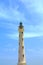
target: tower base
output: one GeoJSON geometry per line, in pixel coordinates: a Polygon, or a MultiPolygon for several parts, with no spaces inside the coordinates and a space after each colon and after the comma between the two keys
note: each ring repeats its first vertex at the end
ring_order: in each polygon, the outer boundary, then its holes
{"type": "Polygon", "coordinates": [[[18,65],[26,65],[26,63],[22,62],[23,63],[18,63],[18,65]]]}

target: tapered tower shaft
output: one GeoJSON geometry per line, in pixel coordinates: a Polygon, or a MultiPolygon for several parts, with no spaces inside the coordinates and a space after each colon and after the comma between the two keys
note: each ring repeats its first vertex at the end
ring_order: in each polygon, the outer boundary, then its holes
{"type": "Polygon", "coordinates": [[[19,47],[18,58],[18,65],[26,65],[25,55],[24,44],[24,27],[20,21],[19,30],[19,47]]]}

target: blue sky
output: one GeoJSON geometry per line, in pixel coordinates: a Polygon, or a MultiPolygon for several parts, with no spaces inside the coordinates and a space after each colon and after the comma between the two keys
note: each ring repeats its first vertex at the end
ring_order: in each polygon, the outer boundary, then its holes
{"type": "Polygon", "coordinates": [[[43,60],[42,62],[43,58],[43,0],[0,0],[0,65],[17,65],[18,61],[18,27],[21,20],[24,26],[24,41],[25,49],[26,59],[27,65],[43,65],[43,60]]]}

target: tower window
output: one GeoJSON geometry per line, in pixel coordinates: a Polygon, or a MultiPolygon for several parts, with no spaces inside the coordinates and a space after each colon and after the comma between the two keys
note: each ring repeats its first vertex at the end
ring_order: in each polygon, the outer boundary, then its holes
{"type": "Polygon", "coordinates": [[[23,35],[23,32],[22,33],[23,35]]]}
{"type": "Polygon", "coordinates": [[[23,37],[22,40],[23,42],[23,37]]]}
{"type": "Polygon", "coordinates": [[[24,48],[24,46],[21,47],[24,48]]]}
{"type": "Polygon", "coordinates": [[[23,56],[24,58],[24,53],[23,56]]]}

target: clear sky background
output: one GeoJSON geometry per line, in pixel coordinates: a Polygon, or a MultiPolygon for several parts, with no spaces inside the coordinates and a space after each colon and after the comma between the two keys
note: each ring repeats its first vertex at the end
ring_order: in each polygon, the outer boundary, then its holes
{"type": "Polygon", "coordinates": [[[19,44],[18,39],[18,27],[21,20],[24,26],[24,41],[25,49],[26,59],[27,65],[43,65],[43,0],[0,0],[0,65],[17,65],[18,61],[18,42],[19,44]]]}

